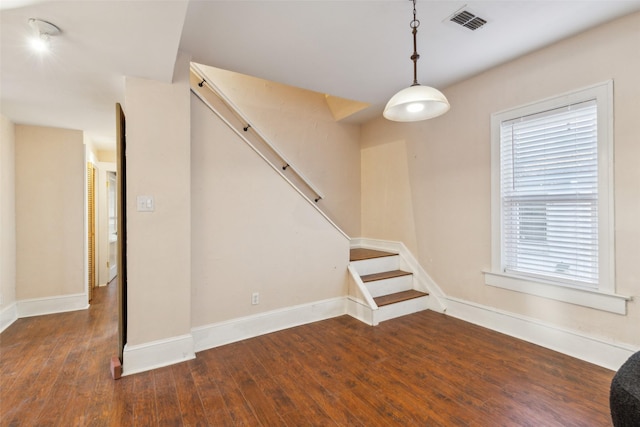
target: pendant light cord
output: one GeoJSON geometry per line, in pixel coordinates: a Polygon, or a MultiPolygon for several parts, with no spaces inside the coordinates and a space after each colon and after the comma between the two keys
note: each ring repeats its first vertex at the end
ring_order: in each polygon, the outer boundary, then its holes
{"type": "Polygon", "coordinates": [[[413,39],[414,51],[411,57],[414,65],[414,78],[412,86],[419,85],[417,78],[417,60],[421,57],[417,52],[417,43],[416,38],[417,34],[417,30],[421,22],[416,18],[416,0],[413,0],[413,19],[410,23],[410,27],[412,28],[413,39]]]}

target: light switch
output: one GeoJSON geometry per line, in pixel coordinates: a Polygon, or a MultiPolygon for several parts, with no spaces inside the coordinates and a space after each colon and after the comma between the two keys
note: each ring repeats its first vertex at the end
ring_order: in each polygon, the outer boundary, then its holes
{"type": "Polygon", "coordinates": [[[153,196],[141,195],[142,196],[137,196],[137,211],[140,212],[153,212],[154,210],[154,200],[153,196]]]}

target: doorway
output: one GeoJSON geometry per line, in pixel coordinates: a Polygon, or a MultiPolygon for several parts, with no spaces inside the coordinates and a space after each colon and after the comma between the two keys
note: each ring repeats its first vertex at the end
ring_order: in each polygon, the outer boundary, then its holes
{"type": "Polygon", "coordinates": [[[118,269],[117,256],[117,243],[118,239],[117,230],[117,173],[114,171],[109,171],[106,173],[107,189],[107,198],[108,244],[108,253],[107,268],[108,270],[106,282],[109,283],[116,277],[118,269]]]}

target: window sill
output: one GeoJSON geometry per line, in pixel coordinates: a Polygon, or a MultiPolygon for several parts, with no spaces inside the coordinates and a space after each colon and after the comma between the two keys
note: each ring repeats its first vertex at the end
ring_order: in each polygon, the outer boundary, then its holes
{"type": "Polygon", "coordinates": [[[630,297],[593,290],[556,285],[549,283],[535,281],[534,279],[500,272],[499,273],[484,271],[485,283],[487,285],[547,298],[618,314],[626,315],[626,302],[630,300],[630,297]]]}

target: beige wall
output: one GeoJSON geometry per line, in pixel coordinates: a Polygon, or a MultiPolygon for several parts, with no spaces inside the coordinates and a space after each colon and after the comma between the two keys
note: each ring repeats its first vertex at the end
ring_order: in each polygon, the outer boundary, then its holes
{"type": "Polygon", "coordinates": [[[184,55],[179,55],[176,65],[176,76],[173,84],[128,77],[125,90],[125,111],[127,122],[127,183],[128,317],[127,322],[128,345],[135,345],[190,333],[191,258],[190,247],[190,104],[188,79],[189,61],[184,55]],[[137,212],[136,199],[139,195],[154,196],[155,212],[137,212]]]}
{"type": "Polygon", "coordinates": [[[85,208],[85,150],[82,131],[22,125],[15,125],[16,209],[16,258],[16,296],[18,300],[85,293],[84,256],[85,238],[84,228],[85,208]]]}
{"type": "Polygon", "coordinates": [[[370,144],[375,138],[366,132],[373,127],[364,127],[363,138],[367,148],[362,150],[361,156],[362,180],[362,208],[361,213],[362,237],[384,239],[389,236],[393,235],[395,240],[403,242],[412,253],[417,254],[417,239],[415,225],[412,193],[408,166],[407,147],[404,139],[399,138],[380,136],[385,143],[377,145],[370,144]]]}
{"type": "Polygon", "coordinates": [[[192,325],[195,327],[316,301],[344,296],[346,292],[346,268],[348,261],[349,241],[262,159],[243,142],[198,99],[192,95],[192,194],[192,325]],[[251,305],[252,292],[260,292],[259,305],[251,305]]]}
{"type": "Polygon", "coordinates": [[[97,160],[100,162],[116,163],[116,154],[115,150],[98,150],[97,153],[97,160]]]}
{"type": "Polygon", "coordinates": [[[335,121],[322,94],[209,67],[203,67],[208,77],[243,113],[256,128],[286,157],[288,161],[304,174],[325,197],[319,205],[328,216],[350,236],[358,236],[360,229],[360,149],[359,144],[360,126],[335,121]]]}
{"type": "Polygon", "coordinates": [[[0,310],[15,302],[16,266],[15,197],[15,125],[5,117],[0,114],[0,293],[1,297],[0,310]]]}
{"type": "Polygon", "coordinates": [[[640,307],[636,297],[640,294],[640,220],[640,167],[639,121],[640,107],[640,14],[635,14],[566,40],[496,68],[444,90],[453,108],[444,116],[427,122],[400,124],[379,119],[364,126],[362,132],[362,207],[362,236],[401,241],[415,233],[417,243],[407,242],[422,265],[447,295],[545,321],[559,326],[616,342],[640,345],[640,307]],[[637,301],[628,302],[628,314],[623,316],[486,286],[481,272],[491,266],[490,198],[490,115],[495,112],[608,80],[614,79],[615,134],[616,290],[619,294],[635,296],[637,301]]]}
{"type": "MultiPolygon", "coordinates": [[[[177,64],[176,82],[168,84],[133,78],[126,78],[127,153],[128,305],[127,344],[131,346],[187,334],[194,327],[304,303],[345,296],[349,241],[197,100],[191,110],[186,58],[181,56],[177,64]],[[154,196],[155,212],[136,212],[137,195],[154,196]],[[251,306],[252,292],[260,292],[260,304],[251,306]]],[[[347,179],[338,192],[346,205],[343,217],[353,230],[359,230],[359,132],[358,127],[319,123],[321,127],[336,127],[323,133],[321,146],[328,134],[337,134],[338,147],[333,139],[314,160],[317,173],[326,175],[325,180],[347,179]]],[[[307,106],[317,100],[275,91],[277,95],[296,105],[307,106]]],[[[274,92],[265,94],[256,89],[264,104],[252,107],[257,114],[272,107],[264,105],[274,92]]],[[[276,129],[292,118],[270,117],[276,129]]],[[[315,142],[308,137],[304,141],[315,142]]]]}

